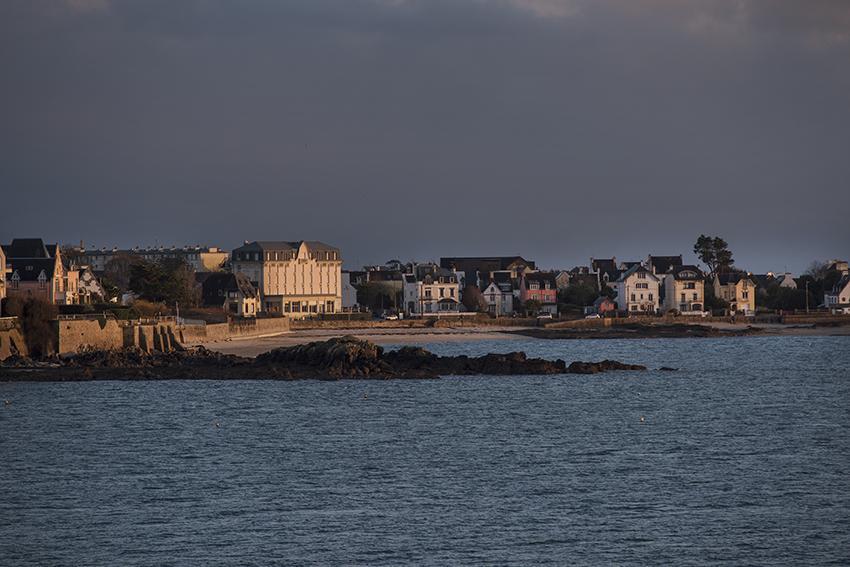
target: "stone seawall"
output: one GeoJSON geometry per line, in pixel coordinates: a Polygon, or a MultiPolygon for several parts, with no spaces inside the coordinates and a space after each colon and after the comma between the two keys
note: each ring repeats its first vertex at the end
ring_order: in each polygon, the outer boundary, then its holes
{"type": "Polygon", "coordinates": [[[250,319],[217,324],[199,325],[184,325],[180,327],[177,335],[183,344],[194,344],[231,339],[241,337],[245,338],[262,336],[288,332],[292,323],[288,318],[282,317],[280,318],[256,319],[250,319]]]}
{"type": "Polygon", "coordinates": [[[118,349],[128,347],[138,347],[147,352],[169,352],[179,347],[172,323],[153,323],[145,324],[102,318],[98,319],[61,319],[55,322],[58,354],[74,353],[86,348],[103,349],[118,349]]]}
{"type": "Polygon", "coordinates": [[[535,318],[512,318],[508,317],[494,318],[487,316],[471,316],[430,317],[405,319],[392,321],[388,320],[311,320],[307,319],[292,321],[291,330],[329,329],[380,329],[431,328],[447,328],[495,326],[501,327],[506,326],[537,326],[540,322],[535,318]]]}

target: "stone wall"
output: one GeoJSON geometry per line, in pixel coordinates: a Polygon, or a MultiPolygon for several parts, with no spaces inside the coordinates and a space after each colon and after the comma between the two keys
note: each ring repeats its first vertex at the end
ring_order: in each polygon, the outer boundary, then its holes
{"type": "Polygon", "coordinates": [[[263,318],[232,321],[227,323],[200,325],[184,325],[179,328],[177,335],[183,344],[195,344],[244,337],[257,337],[282,333],[290,331],[290,320],[284,316],[277,318],[263,318]]]}
{"type": "Polygon", "coordinates": [[[58,339],[57,344],[59,354],[76,352],[84,348],[107,349],[118,349],[126,347],[138,347],[147,352],[156,351],[169,352],[179,347],[172,323],[156,323],[144,324],[100,318],[101,319],[62,319],[55,322],[58,339]]]}
{"type": "Polygon", "coordinates": [[[101,318],[99,319],[61,319],[55,322],[58,337],[57,346],[59,354],[76,352],[82,348],[113,349],[125,347],[124,336],[124,326],[114,319],[101,318]]]}

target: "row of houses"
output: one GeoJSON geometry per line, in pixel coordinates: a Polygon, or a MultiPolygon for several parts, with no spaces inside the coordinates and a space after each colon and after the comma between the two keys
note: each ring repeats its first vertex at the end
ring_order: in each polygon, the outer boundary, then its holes
{"type": "MultiPolygon", "coordinates": [[[[177,257],[194,269],[204,305],[221,307],[236,316],[249,317],[264,313],[300,318],[339,312],[357,307],[357,289],[365,284],[378,285],[400,299],[393,307],[409,316],[452,315],[464,312],[463,293],[474,285],[487,309],[494,316],[509,316],[532,305],[535,312],[555,315],[558,311],[558,291],[580,284],[598,291],[598,298],[586,310],[603,314],[612,310],[628,314],[655,314],[673,311],[685,314],[700,314],[706,312],[706,285],[711,286],[714,296],[728,302],[730,312],[748,314],[756,311],[756,288],[771,285],[797,287],[791,274],[752,274],[740,271],[722,272],[709,280],[698,266],[683,263],[683,256],[648,256],[642,260],[621,262],[614,258],[591,258],[589,265],[561,271],[544,271],[522,256],[444,257],[437,263],[403,263],[395,259],[382,266],[365,267],[363,271],[343,271],[341,249],[318,241],[248,241],[230,252],[213,247],[106,249],[86,250],[82,245],[66,256],[57,245],[47,245],[40,239],[16,239],[0,249],[0,296],[36,297],[58,305],[85,304],[106,296],[98,277],[118,258],[137,257],[153,262],[177,257]]],[[[850,304],[850,273],[845,262],[834,261],[831,267],[844,276],[824,297],[825,307],[850,304]]]]}
{"type": "Polygon", "coordinates": [[[105,295],[99,279],[89,267],[78,263],[72,258],[64,256],[59,246],[45,244],[42,239],[14,239],[11,243],[0,246],[0,299],[7,297],[36,298],[52,304],[63,305],[88,304],[105,295]]]}

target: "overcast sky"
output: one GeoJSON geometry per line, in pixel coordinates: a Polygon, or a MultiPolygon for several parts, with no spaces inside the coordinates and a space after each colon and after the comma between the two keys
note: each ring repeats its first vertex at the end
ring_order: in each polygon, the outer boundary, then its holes
{"type": "Polygon", "coordinates": [[[389,259],[436,259],[443,255],[524,255],[546,268],[586,264],[590,256],[634,259],[650,254],[691,254],[699,233],[718,234],[728,239],[739,266],[755,271],[805,269],[812,260],[850,256],[850,8],[848,0],[49,0],[1,0],[0,17],[0,241],[17,236],[101,246],[203,243],[231,248],[246,239],[321,240],[341,247],[348,268],[389,259]]]}

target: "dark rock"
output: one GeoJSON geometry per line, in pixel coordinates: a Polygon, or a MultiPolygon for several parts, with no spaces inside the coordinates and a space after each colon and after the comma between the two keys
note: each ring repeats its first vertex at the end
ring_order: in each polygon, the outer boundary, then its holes
{"type": "Polygon", "coordinates": [[[341,379],[434,378],[445,375],[546,375],[567,373],[595,373],[610,370],[641,370],[646,368],[607,360],[595,363],[576,362],[567,367],[563,359],[554,361],[527,357],[526,353],[489,354],[478,357],[459,356],[443,358],[418,347],[404,347],[388,353],[373,343],[348,336],[325,341],[275,349],[252,359],[218,353],[201,347],[165,353],[149,353],[136,348],[113,350],[89,350],[44,361],[17,359],[0,369],[0,380],[189,379],[341,379]]]}
{"type": "Polygon", "coordinates": [[[638,365],[626,364],[610,360],[605,360],[598,362],[589,362],[575,361],[569,365],[566,372],[578,374],[594,374],[602,372],[617,370],[627,370],[631,371],[646,370],[646,366],[638,365]]]}
{"type": "Polygon", "coordinates": [[[678,371],[678,368],[675,368],[663,366],[664,367],[659,368],[659,371],[672,372],[678,371]]]}

